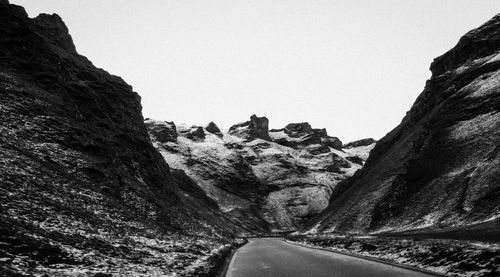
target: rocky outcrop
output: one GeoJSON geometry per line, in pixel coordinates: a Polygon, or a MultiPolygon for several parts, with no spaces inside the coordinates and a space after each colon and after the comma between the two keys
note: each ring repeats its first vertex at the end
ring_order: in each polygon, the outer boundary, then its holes
{"type": "Polygon", "coordinates": [[[313,130],[310,124],[306,122],[302,122],[304,123],[291,123],[287,125],[284,129],[285,132],[291,137],[300,137],[305,135],[312,134],[313,130]]]}
{"type": "Polygon", "coordinates": [[[343,145],[341,141],[337,137],[323,136],[325,137],[321,137],[321,144],[335,149],[340,150],[343,148],[343,145]]]}
{"type": "MultiPolygon", "coordinates": [[[[175,142],[161,142],[150,132],[153,143],[173,169],[182,170],[213,199],[222,210],[243,222],[242,226],[251,226],[255,229],[280,231],[294,229],[326,208],[332,191],[340,181],[351,175],[360,168],[364,159],[349,161],[347,157],[362,155],[363,151],[370,151],[369,146],[363,149],[355,148],[340,151],[323,143],[321,139],[328,138],[325,129],[313,129],[307,123],[291,124],[285,134],[285,129],[270,132],[272,137],[278,132],[287,140],[301,142],[290,147],[281,145],[273,141],[267,141],[250,134],[251,121],[231,127],[229,132],[221,136],[207,131],[204,139],[194,141],[181,134],[175,142]],[[316,143],[307,143],[312,136],[316,143]]],[[[185,129],[189,131],[189,127],[178,126],[178,130],[185,129]]],[[[149,129],[161,128],[161,126],[148,126],[149,129]]],[[[265,125],[269,123],[266,118],[265,125]]]]}
{"type": "Polygon", "coordinates": [[[250,118],[250,124],[249,126],[250,130],[250,134],[257,138],[260,138],[266,140],[270,140],[269,133],[268,135],[269,126],[269,122],[267,118],[265,117],[257,117],[256,115],[252,115],[250,118]]]}
{"type": "Polygon", "coordinates": [[[199,126],[191,126],[191,127],[183,129],[180,130],[180,135],[192,140],[196,141],[200,141],[204,139],[205,139],[205,133],[203,127],[199,126]]]}
{"type": "Polygon", "coordinates": [[[210,122],[205,128],[207,131],[208,132],[216,135],[220,137],[223,137],[223,135],[221,131],[217,125],[213,122],[210,122]]]}
{"type": "Polygon", "coordinates": [[[327,135],[326,129],[313,129],[310,124],[306,122],[300,123],[291,123],[281,129],[273,129],[269,131],[271,139],[275,142],[279,144],[297,149],[305,148],[310,148],[312,147],[317,149],[321,148],[324,151],[330,147],[338,150],[342,150],[342,142],[336,137],[332,137],[327,135]]]}
{"type": "Polygon", "coordinates": [[[155,140],[159,141],[163,143],[168,142],[176,142],[177,140],[178,135],[176,127],[174,123],[172,122],[164,121],[158,122],[160,121],[155,121],[150,119],[146,119],[144,123],[148,129],[149,134],[155,138],[155,140]]]}
{"type": "Polygon", "coordinates": [[[307,226],[325,232],[334,230],[340,232],[420,232],[446,234],[460,234],[461,238],[492,239],[499,237],[498,226],[500,219],[500,150],[500,82],[500,14],[485,24],[463,36],[454,48],[435,60],[431,65],[432,77],[427,82],[424,90],[400,124],[377,143],[362,170],[356,173],[332,198],[328,209],[307,226]]]}
{"type": "MultiPolygon", "coordinates": [[[[152,145],[141,112],[140,96],[121,79],[93,66],[91,62],[77,53],[66,27],[57,15],[43,15],[30,20],[22,8],[1,0],[0,5],[0,205],[0,276],[55,276],[107,274],[124,276],[185,274],[192,264],[197,264],[215,248],[221,247],[229,236],[242,230],[232,221],[200,190],[196,190],[187,183],[175,181],[182,178],[171,175],[168,165],[152,145]],[[190,258],[183,259],[187,252],[190,258]]],[[[156,133],[153,127],[151,134],[157,139],[170,142],[173,134],[156,133]]]]}
{"type": "Polygon", "coordinates": [[[372,138],[368,138],[364,139],[358,140],[351,142],[350,142],[344,145],[343,148],[347,148],[347,149],[356,147],[367,146],[376,143],[376,142],[377,141],[372,138]]]}
{"type": "Polygon", "coordinates": [[[317,155],[327,153],[331,151],[329,147],[324,145],[318,144],[314,144],[305,148],[309,153],[313,155],[317,155]]]}
{"type": "Polygon", "coordinates": [[[271,140],[269,136],[269,120],[265,117],[257,117],[256,115],[252,115],[249,121],[231,126],[228,133],[235,135],[251,140],[258,138],[269,141],[271,140]]]}
{"type": "Polygon", "coordinates": [[[64,50],[69,52],[76,53],[76,49],[71,36],[70,37],[68,29],[65,24],[60,17],[56,14],[51,15],[42,13],[36,17],[32,20],[33,26],[36,29],[37,33],[42,34],[46,37],[50,38],[53,43],[64,50]]]}

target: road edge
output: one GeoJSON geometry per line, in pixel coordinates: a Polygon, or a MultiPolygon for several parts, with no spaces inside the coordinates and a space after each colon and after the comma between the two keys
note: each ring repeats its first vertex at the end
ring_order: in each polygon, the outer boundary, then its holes
{"type": "Polygon", "coordinates": [[[249,242],[248,239],[244,239],[246,240],[242,243],[233,247],[232,248],[230,252],[225,258],[222,266],[215,276],[218,277],[224,277],[226,276],[229,265],[236,251],[245,245],[249,242]]]}
{"type": "Polygon", "coordinates": [[[396,263],[373,257],[357,254],[351,253],[325,248],[302,244],[288,240],[284,237],[283,242],[298,246],[306,247],[307,248],[326,251],[349,256],[362,259],[381,263],[406,269],[420,272],[440,277],[450,277],[452,276],[441,273],[432,271],[425,269],[403,264],[396,263]]]}

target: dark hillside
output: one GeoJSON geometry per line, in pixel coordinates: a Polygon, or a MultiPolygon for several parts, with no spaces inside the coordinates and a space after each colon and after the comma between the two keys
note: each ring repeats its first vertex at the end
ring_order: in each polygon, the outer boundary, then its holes
{"type": "Polygon", "coordinates": [[[170,175],[168,166],[151,144],[141,113],[140,97],[121,79],[93,66],[91,62],[77,53],[67,28],[59,16],[43,14],[33,19],[29,18],[23,8],[1,0],[0,5],[0,225],[0,275],[11,275],[15,273],[88,274],[95,272],[119,272],[123,274],[169,274],[174,269],[178,272],[189,272],[196,261],[209,255],[240,229],[223,216],[216,205],[200,190],[194,190],[184,183],[177,184],[170,175]]]}
{"type": "Polygon", "coordinates": [[[329,207],[320,215],[310,222],[305,229],[315,228],[318,232],[351,232],[355,233],[378,232],[406,232],[419,229],[423,232],[445,234],[447,230],[460,230],[461,238],[478,237],[478,230],[490,237],[500,238],[499,230],[494,223],[500,215],[500,20],[498,15],[485,24],[463,36],[455,47],[434,61],[431,66],[432,76],[427,82],[424,90],[400,124],[377,143],[362,170],[358,171],[348,182],[342,184],[340,192],[332,197],[329,207]]]}

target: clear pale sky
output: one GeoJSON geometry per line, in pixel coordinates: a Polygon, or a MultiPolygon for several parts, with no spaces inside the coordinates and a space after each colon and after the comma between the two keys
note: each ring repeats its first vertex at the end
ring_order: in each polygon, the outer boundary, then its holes
{"type": "Polygon", "coordinates": [[[500,0],[421,0],[415,1],[389,0],[337,1],[293,0],[257,1],[229,0],[225,1],[157,0],[140,1],[136,0],[11,0],[10,2],[24,6],[31,17],[43,12],[59,14],[68,26],[79,53],[88,57],[95,65],[123,78],[141,95],[144,116],[179,123],[203,125],[212,121],[225,128],[248,119],[253,113],[270,118],[270,128],[280,128],[288,123],[307,121],[317,128],[327,128],[329,135],[338,136],[343,142],[368,137],[380,138],[397,125],[423,89],[426,80],[430,77],[429,66],[433,59],[453,47],[462,35],[485,22],[500,11],[500,0]]]}

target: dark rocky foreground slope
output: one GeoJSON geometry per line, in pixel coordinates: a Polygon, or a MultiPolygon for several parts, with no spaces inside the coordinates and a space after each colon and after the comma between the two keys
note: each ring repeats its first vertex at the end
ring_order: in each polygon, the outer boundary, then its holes
{"type": "Polygon", "coordinates": [[[227,132],[221,131],[213,121],[206,126],[176,126],[173,122],[159,121],[147,119],[146,124],[154,145],[172,168],[183,171],[199,185],[221,208],[225,213],[238,219],[251,228],[272,231],[287,231],[294,230],[326,208],[333,189],[342,181],[359,169],[375,144],[375,140],[360,141],[348,149],[342,149],[342,142],[337,138],[328,136],[325,129],[314,129],[307,123],[292,123],[279,130],[268,130],[269,119],[252,115],[249,121],[234,125],[227,132]]]}
{"type": "Polygon", "coordinates": [[[450,237],[498,240],[500,236],[500,36],[500,16],[498,15],[482,26],[464,35],[453,49],[435,59],[431,66],[432,76],[427,82],[424,90],[400,124],[377,143],[363,169],[357,172],[350,180],[337,187],[328,209],[308,224],[304,230],[316,232],[351,232],[355,233],[378,232],[421,232],[450,237]]]}
{"type": "Polygon", "coordinates": [[[151,144],[141,113],[140,97],[121,79],[93,66],[91,62],[77,53],[65,25],[57,15],[43,14],[33,19],[29,18],[23,8],[1,0],[0,5],[0,266],[0,276],[29,275],[91,275],[101,272],[123,275],[167,275],[172,274],[189,275],[204,265],[205,259],[224,245],[232,235],[253,230],[244,230],[241,223],[227,218],[210,198],[183,173],[175,171],[172,175],[164,160],[151,144]]]}

